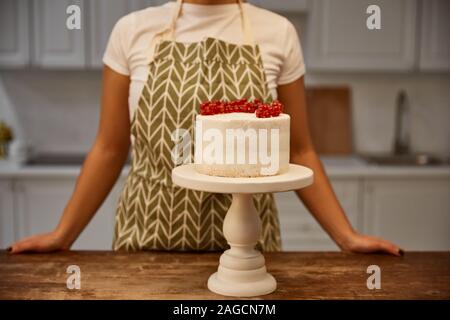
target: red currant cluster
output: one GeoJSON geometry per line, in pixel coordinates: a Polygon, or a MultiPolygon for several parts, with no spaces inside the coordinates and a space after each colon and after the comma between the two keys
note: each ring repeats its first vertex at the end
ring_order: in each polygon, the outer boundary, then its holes
{"type": "Polygon", "coordinates": [[[283,106],[282,105],[278,100],[274,100],[272,103],[268,104],[260,104],[256,111],[256,117],[260,118],[264,118],[275,117],[282,113],[283,106]]]}
{"type": "Polygon", "coordinates": [[[258,99],[254,99],[253,101],[249,101],[245,98],[227,102],[223,101],[207,101],[203,102],[200,106],[200,111],[201,115],[212,115],[217,114],[239,112],[248,113],[252,113],[256,112],[256,116],[260,118],[273,117],[278,116],[282,111],[282,104],[276,100],[269,104],[264,104],[258,99]]]}
{"type": "Polygon", "coordinates": [[[256,99],[252,102],[250,102],[245,98],[237,100],[231,101],[216,101],[218,100],[211,101],[207,101],[203,102],[200,106],[200,110],[202,115],[210,115],[226,113],[240,112],[251,113],[255,112],[257,108],[260,103],[260,101],[256,99]]]}

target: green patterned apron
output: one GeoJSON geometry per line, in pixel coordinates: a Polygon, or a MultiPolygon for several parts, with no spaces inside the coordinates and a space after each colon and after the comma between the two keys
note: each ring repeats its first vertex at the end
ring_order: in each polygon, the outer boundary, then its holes
{"type": "MultiPolygon", "coordinates": [[[[266,101],[271,99],[261,58],[259,47],[252,44],[250,25],[243,5],[238,1],[244,33],[245,45],[239,45],[228,43],[217,39],[209,38],[197,43],[182,43],[174,41],[175,21],[181,13],[182,1],[179,0],[169,27],[156,35],[153,41],[154,56],[149,65],[149,74],[131,123],[131,133],[133,138],[132,157],[132,165],[118,204],[113,245],[114,250],[222,250],[228,247],[222,232],[223,219],[231,203],[231,195],[194,191],[178,187],[171,182],[171,171],[176,165],[172,159],[172,150],[175,145],[171,135],[178,129],[186,129],[194,141],[194,125],[200,102],[207,100],[231,100],[245,97],[251,99],[258,98],[266,101]]],[[[277,210],[272,194],[254,194],[254,202],[262,221],[262,236],[258,244],[259,248],[266,251],[281,251],[281,243],[277,210]]],[[[193,160],[193,147],[190,154],[193,160]]]]}

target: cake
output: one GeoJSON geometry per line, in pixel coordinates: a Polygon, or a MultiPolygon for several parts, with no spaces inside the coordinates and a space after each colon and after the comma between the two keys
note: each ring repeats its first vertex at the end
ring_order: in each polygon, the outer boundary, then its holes
{"type": "Polygon", "coordinates": [[[244,99],[232,102],[209,102],[201,105],[201,114],[196,116],[195,133],[195,169],[202,174],[227,177],[253,177],[277,175],[287,171],[289,167],[290,129],[290,119],[289,115],[282,113],[282,107],[280,103],[275,101],[270,104],[264,104],[258,101],[248,102],[244,99]]]}

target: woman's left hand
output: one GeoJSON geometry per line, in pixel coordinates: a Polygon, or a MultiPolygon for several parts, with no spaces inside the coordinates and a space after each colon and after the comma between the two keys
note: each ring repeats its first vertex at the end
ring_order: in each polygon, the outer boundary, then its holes
{"type": "Polygon", "coordinates": [[[345,242],[345,244],[341,245],[341,249],[345,252],[360,253],[386,253],[391,254],[397,256],[403,256],[404,251],[396,245],[386,240],[376,237],[355,233],[353,233],[345,242]]]}

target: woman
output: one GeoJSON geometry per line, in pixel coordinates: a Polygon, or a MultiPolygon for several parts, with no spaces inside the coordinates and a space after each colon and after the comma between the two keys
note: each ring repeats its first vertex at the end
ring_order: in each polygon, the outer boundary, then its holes
{"type": "MultiPolygon", "coordinates": [[[[291,162],[309,167],[315,172],[315,183],[311,186],[296,192],[321,225],[344,252],[383,252],[401,256],[402,252],[396,245],[382,239],[358,234],[351,226],[333,191],[310,140],[305,111],[304,66],[300,44],[294,27],[283,17],[237,0],[180,0],[133,13],[119,20],[113,30],[104,56],[103,87],[100,124],[95,142],[84,164],[72,196],[56,229],[52,232],[24,239],[13,244],[9,249],[13,253],[28,251],[45,252],[69,248],[96,212],[116,181],[132,145],[132,167],[118,204],[114,242],[114,250],[139,250],[152,249],[175,250],[219,250],[227,246],[221,231],[222,220],[230,203],[229,195],[213,194],[186,190],[173,185],[170,176],[174,165],[170,154],[174,144],[170,133],[180,128],[193,131],[193,124],[200,102],[210,99],[229,100],[240,98],[270,100],[277,97],[285,106],[285,112],[291,116],[291,162]]],[[[254,202],[263,222],[263,235],[259,245],[264,250],[281,250],[278,217],[272,194],[254,195],[254,202]]]]}

